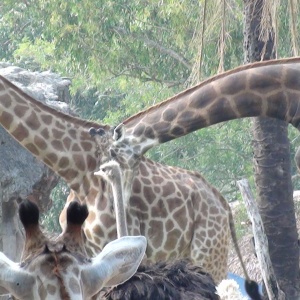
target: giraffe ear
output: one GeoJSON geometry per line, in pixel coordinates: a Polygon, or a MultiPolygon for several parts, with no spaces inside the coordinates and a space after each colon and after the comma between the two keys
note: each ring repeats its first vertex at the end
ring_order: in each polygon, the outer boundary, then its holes
{"type": "Polygon", "coordinates": [[[1,252],[0,253],[0,295],[8,294],[9,293],[18,299],[34,299],[34,296],[32,292],[34,287],[35,281],[34,277],[23,270],[19,266],[19,265],[10,260],[10,259],[1,252]]]}
{"type": "Polygon", "coordinates": [[[92,259],[92,265],[87,266],[82,272],[82,281],[85,288],[85,294],[90,297],[96,294],[104,287],[108,287],[118,285],[124,282],[134,275],[144,256],[147,244],[146,238],[143,236],[124,236],[106,245],[101,253],[92,259]]]}
{"type": "Polygon", "coordinates": [[[113,139],[114,141],[118,141],[122,139],[124,137],[125,131],[124,125],[125,124],[121,123],[115,127],[114,130],[113,139]]]}

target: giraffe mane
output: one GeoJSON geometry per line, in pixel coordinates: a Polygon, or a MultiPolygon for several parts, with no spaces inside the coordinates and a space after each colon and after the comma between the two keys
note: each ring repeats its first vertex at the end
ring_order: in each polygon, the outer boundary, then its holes
{"type": "Polygon", "coordinates": [[[54,252],[53,255],[55,259],[56,263],[53,269],[53,273],[58,280],[59,284],[59,288],[60,294],[62,298],[62,299],[67,300],[71,300],[64,282],[63,278],[61,274],[61,271],[59,267],[59,263],[57,259],[57,253],[54,252]]]}
{"type": "Polygon", "coordinates": [[[121,123],[125,125],[129,123],[133,120],[141,118],[146,115],[153,110],[162,107],[166,105],[170,102],[175,100],[185,95],[187,95],[204,86],[210,83],[226,77],[233,74],[243,71],[260,67],[263,67],[271,65],[287,64],[291,64],[300,61],[300,57],[294,57],[292,58],[276,59],[265,61],[256,62],[249,64],[240,66],[222,73],[218,74],[207,79],[194,86],[183,91],[163,101],[137,113],[124,120],[124,121],[121,123]]]}

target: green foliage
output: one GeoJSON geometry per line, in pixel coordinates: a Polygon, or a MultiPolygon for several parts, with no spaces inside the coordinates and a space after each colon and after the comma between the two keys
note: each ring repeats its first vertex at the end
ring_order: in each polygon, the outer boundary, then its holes
{"type": "Polygon", "coordinates": [[[41,217],[41,222],[43,226],[47,228],[50,232],[60,233],[61,232],[61,228],[59,222],[59,216],[65,204],[67,197],[69,193],[69,189],[66,184],[62,181],[60,181],[56,187],[52,190],[51,197],[53,204],[50,210],[44,213],[41,217]]]}
{"type": "Polygon", "coordinates": [[[54,51],[55,47],[54,44],[48,42],[41,39],[36,39],[33,43],[28,40],[28,38],[24,38],[22,42],[18,46],[18,47],[13,54],[14,62],[20,66],[26,68],[33,70],[54,69],[53,65],[49,65],[49,61],[55,61],[54,56],[54,51]]]}

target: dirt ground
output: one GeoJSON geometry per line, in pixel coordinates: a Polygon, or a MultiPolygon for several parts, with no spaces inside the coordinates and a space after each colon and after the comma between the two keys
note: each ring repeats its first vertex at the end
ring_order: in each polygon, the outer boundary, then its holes
{"type": "MultiPolygon", "coordinates": [[[[252,227],[250,221],[244,217],[244,220],[240,220],[240,216],[239,218],[238,215],[243,208],[240,207],[244,204],[238,204],[232,209],[237,229],[240,226],[242,226],[244,232],[242,236],[239,240],[239,245],[243,259],[246,265],[250,278],[260,283],[262,279],[258,261],[254,254],[254,248],[252,244],[251,240],[253,236],[252,231],[252,227]]],[[[240,264],[233,246],[232,246],[230,250],[228,264],[229,266],[228,271],[238,275],[244,277],[240,264]]],[[[299,197],[294,197],[295,201],[296,221],[297,221],[298,235],[299,237],[300,221],[300,194],[299,197]]]]}

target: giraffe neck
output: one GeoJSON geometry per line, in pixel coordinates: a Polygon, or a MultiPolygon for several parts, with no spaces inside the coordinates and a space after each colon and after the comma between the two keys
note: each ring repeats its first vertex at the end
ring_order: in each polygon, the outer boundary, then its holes
{"type": "Polygon", "coordinates": [[[258,116],[263,116],[275,118],[289,122],[298,129],[300,118],[300,112],[298,108],[300,104],[300,58],[293,58],[257,63],[243,66],[208,79],[200,84],[131,117],[123,122],[127,141],[122,140],[131,147],[135,146],[134,152],[139,155],[144,153],[154,145],[172,140],[202,128],[225,121],[240,118],[258,116]]]}
{"type": "Polygon", "coordinates": [[[101,153],[99,153],[99,148],[88,132],[88,129],[93,126],[102,127],[105,132],[110,132],[110,126],[104,126],[91,122],[85,121],[57,111],[34,99],[25,93],[2,76],[0,76],[0,124],[23,146],[63,178],[75,190],[79,190],[79,183],[95,170],[98,165],[97,158],[101,153]]]}
{"type": "Polygon", "coordinates": [[[112,186],[114,201],[114,206],[116,217],[117,230],[118,238],[122,237],[123,236],[128,236],[128,232],[126,218],[126,213],[124,200],[123,191],[123,183],[122,176],[120,168],[111,182],[112,186]]]}
{"type": "MultiPolygon", "coordinates": [[[[126,208],[127,204],[124,197],[124,190],[127,188],[124,184],[124,179],[127,173],[122,170],[120,165],[116,160],[111,160],[101,165],[99,171],[94,173],[95,175],[100,177],[104,179],[105,181],[111,185],[113,197],[113,206],[115,214],[115,222],[117,234],[117,237],[120,238],[124,236],[128,236],[128,230],[126,216],[126,208]]],[[[129,195],[131,190],[131,185],[129,191],[128,189],[129,195]]]]}

